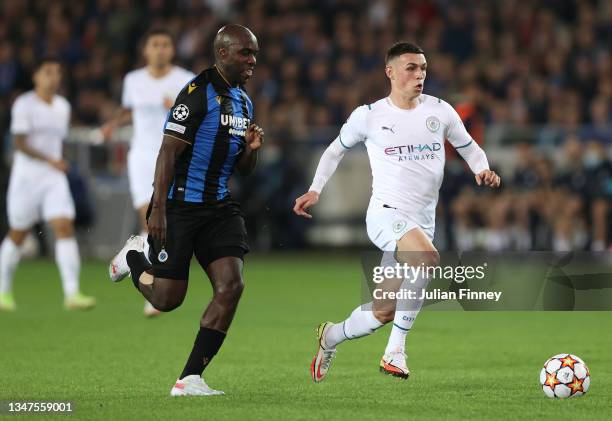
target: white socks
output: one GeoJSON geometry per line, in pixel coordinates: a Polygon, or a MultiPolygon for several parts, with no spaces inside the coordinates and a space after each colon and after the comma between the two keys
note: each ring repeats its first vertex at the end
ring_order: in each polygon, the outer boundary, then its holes
{"type": "MultiPolygon", "coordinates": [[[[406,335],[411,328],[422,306],[424,300],[420,299],[397,299],[396,308],[393,324],[388,343],[385,350],[385,354],[396,352],[404,352],[405,348],[406,335]]],[[[429,280],[421,275],[414,283],[410,283],[409,279],[405,279],[401,285],[400,290],[410,290],[416,292],[416,297],[420,297],[423,290],[427,287],[429,280]]]]}
{"type": "Polygon", "coordinates": [[[334,325],[327,330],[325,337],[325,345],[329,348],[334,348],[340,343],[348,339],[353,339],[365,336],[372,333],[383,325],[375,316],[371,308],[371,302],[362,306],[357,307],[345,321],[334,325]]]}
{"type": "Polygon", "coordinates": [[[65,298],[71,296],[77,293],[79,288],[80,258],[76,239],[74,237],[70,238],[57,239],[55,245],[55,259],[60,272],[65,298]]]}
{"type": "Polygon", "coordinates": [[[150,248],[147,240],[148,238],[148,232],[143,230],[144,231],[141,231],[139,235],[144,238],[144,247],[143,252],[147,260],[150,264],[149,253],[149,248],[150,248]]]}
{"type": "Polygon", "coordinates": [[[10,293],[12,290],[13,275],[16,267],[19,262],[21,256],[20,249],[7,235],[2,243],[0,250],[0,293],[10,293]]]}

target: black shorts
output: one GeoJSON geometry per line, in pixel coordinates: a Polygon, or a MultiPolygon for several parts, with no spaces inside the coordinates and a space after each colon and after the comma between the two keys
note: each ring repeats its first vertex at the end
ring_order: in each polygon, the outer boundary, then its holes
{"type": "MultiPolygon", "coordinates": [[[[194,253],[204,270],[213,261],[222,257],[232,256],[242,259],[249,250],[247,235],[243,214],[238,204],[229,200],[210,205],[169,200],[166,205],[166,241],[164,248],[167,254],[167,259],[163,263],[158,259],[162,246],[149,235],[148,239],[149,247],[149,259],[152,263],[154,276],[162,278],[188,280],[190,262],[194,253]]],[[[147,213],[147,218],[151,211],[151,204],[147,213]]]]}

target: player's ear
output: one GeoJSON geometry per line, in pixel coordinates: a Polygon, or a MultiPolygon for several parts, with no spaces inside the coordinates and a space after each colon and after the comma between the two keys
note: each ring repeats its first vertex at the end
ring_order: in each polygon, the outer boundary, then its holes
{"type": "Polygon", "coordinates": [[[385,68],[385,72],[386,74],[389,79],[394,80],[394,74],[393,67],[389,64],[387,64],[385,68]]]}

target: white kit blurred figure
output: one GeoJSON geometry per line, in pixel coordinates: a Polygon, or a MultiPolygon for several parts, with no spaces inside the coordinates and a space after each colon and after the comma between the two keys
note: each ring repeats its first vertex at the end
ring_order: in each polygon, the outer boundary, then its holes
{"type": "Polygon", "coordinates": [[[79,290],[80,256],[74,233],[75,208],[66,175],[69,165],[62,157],[62,142],[68,133],[71,109],[70,105],[64,97],[57,95],[61,83],[62,69],[59,60],[52,57],[45,57],[38,64],[33,75],[34,89],[19,96],[12,107],[11,132],[16,149],[7,196],[7,208],[9,231],[0,248],[0,310],[13,311],[17,308],[12,293],[13,274],[21,258],[21,246],[33,226],[42,219],[49,224],[55,235],[55,258],[61,277],[65,300],[65,309],[88,309],[95,306],[95,299],[81,294],[79,290]]]}
{"type": "MultiPolygon", "coordinates": [[[[129,72],[124,79],[122,97],[122,106],[115,117],[102,127],[102,132],[105,139],[109,139],[117,127],[130,123],[133,125],[133,134],[128,155],[128,176],[133,205],[138,212],[142,237],[147,238],[146,212],[153,193],[153,183],[156,160],[163,136],[163,128],[167,113],[181,89],[194,78],[196,74],[172,64],[175,52],[173,38],[170,32],[162,28],[153,28],[146,33],[143,40],[143,53],[146,63],[144,67],[129,72]]],[[[150,317],[161,314],[149,302],[145,301],[144,312],[145,316],[150,317]]],[[[144,253],[148,258],[148,249],[144,253]]]]}

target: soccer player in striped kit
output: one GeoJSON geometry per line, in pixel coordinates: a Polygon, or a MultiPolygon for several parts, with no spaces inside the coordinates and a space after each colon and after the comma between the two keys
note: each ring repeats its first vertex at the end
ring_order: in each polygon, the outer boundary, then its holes
{"type": "Polygon", "coordinates": [[[149,245],[149,262],[143,252],[144,238],[137,236],[131,237],[110,264],[109,273],[112,281],[119,281],[130,272],[135,288],[160,311],[170,311],[181,305],[187,290],[190,260],[194,254],[211,281],[214,296],[203,314],[193,348],[183,371],[171,390],[171,396],[224,394],[207,386],[201,375],[223,343],[237,307],[243,288],[242,271],[244,255],[249,251],[243,214],[238,204],[232,200],[226,183],[235,169],[246,175],[253,171],[264,136],[263,130],[253,123],[253,106],[243,86],[252,76],[259,48],[256,37],[246,27],[231,24],[220,29],[214,41],[215,65],[201,72],[178,96],[165,124],[163,142],[157,159],[153,197],[148,211],[149,245]]]}

